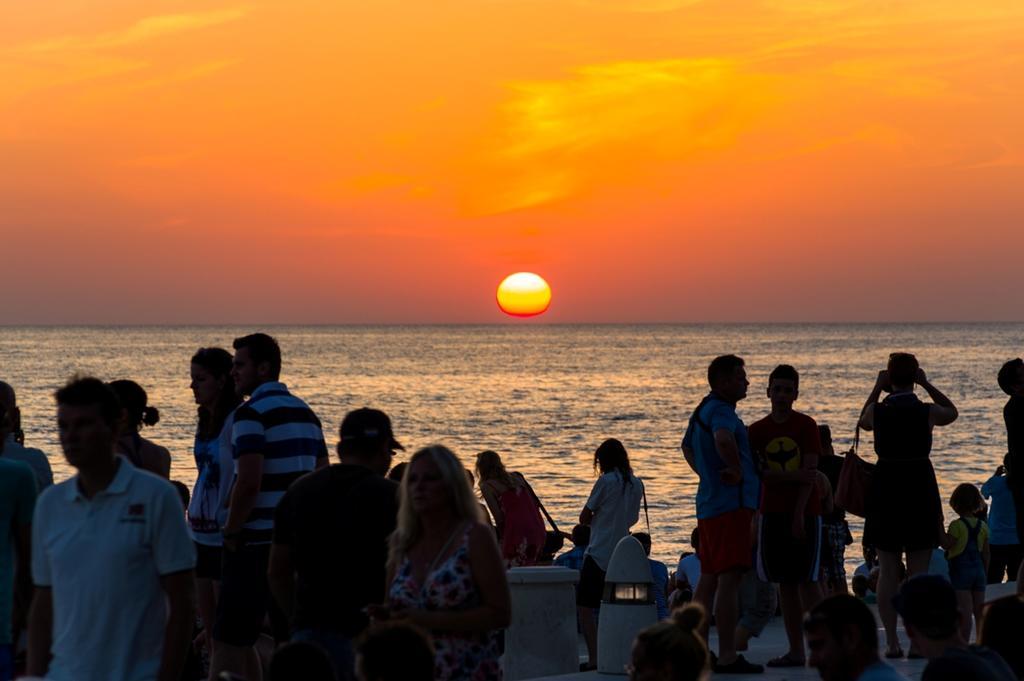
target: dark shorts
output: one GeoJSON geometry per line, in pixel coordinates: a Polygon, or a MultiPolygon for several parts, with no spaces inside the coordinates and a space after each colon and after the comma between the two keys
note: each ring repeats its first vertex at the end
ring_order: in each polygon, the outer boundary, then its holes
{"type": "Polygon", "coordinates": [[[240,647],[251,647],[261,635],[266,615],[270,615],[274,638],[278,641],[287,640],[288,636],[287,622],[282,613],[272,602],[267,578],[270,544],[244,547],[234,551],[223,549],[223,567],[213,635],[215,641],[240,647]]]}
{"type": "Polygon", "coordinates": [[[821,516],[804,516],[804,538],[799,538],[793,535],[792,529],[793,515],[789,513],[764,513],[759,516],[757,562],[758,575],[765,582],[785,584],[796,584],[818,581],[821,553],[821,516]]]}
{"type": "Polygon", "coordinates": [[[698,520],[699,547],[698,552],[702,573],[718,575],[734,570],[748,570],[751,566],[751,523],[754,513],[752,509],[740,508],[715,517],[698,520]]]}
{"type": "Polygon", "coordinates": [[[600,607],[605,583],[605,571],[601,569],[594,559],[588,555],[585,559],[581,571],[577,597],[577,605],[581,607],[596,608],[600,607]]]}
{"type": "Polygon", "coordinates": [[[221,580],[222,568],[222,547],[203,544],[195,542],[196,557],[195,577],[201,579],[209,579],[217,581],[221,580]]]}

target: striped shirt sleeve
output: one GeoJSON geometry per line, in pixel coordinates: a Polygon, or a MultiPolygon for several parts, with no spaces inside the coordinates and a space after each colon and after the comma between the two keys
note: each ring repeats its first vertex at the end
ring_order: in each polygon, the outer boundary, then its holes
{"type": "Polygon", "coordinates": [[[236,410],[234,423],[232,429],[232,443],[233,457],[237,459],[244,454],[264,454],[266,447],[266,434],[261,415],[249,405],[242,405],[236,410]]]}

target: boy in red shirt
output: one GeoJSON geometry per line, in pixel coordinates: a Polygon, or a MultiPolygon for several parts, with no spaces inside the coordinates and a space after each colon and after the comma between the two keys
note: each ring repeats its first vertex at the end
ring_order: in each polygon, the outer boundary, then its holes
{"type": "Polygon", "coordinates": [[[799,374],[791,365],[780,365],[770,373],[767,393],[772,405],[772,413],[749,427],[751,448],[761,467],[763,488],[758,523],[757,570],[762,580],[779,584],[783,617],[789,645],[788,653],[767,662],[770,667],[804,666],[806,661],[802,632],[802,617],[821,597],[818,579],[820,567],[821,513],[820,495],[815,493],[817,464],[821,449],[817,426],[814,419],[793,409],[793,404],[798,397],[799,374]]]}

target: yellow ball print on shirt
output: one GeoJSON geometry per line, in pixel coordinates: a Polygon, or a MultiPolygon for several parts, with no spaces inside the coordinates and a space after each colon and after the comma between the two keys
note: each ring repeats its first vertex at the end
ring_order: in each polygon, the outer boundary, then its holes
{"type": "Polygon", "coordinates": [[[801,470],[801,453],[799,445],[791,438],[787,436],[781,436],[773,439],[768,443],[765,449],[766,466],[768,470],[779,472],[789,472],[801,470]]]}

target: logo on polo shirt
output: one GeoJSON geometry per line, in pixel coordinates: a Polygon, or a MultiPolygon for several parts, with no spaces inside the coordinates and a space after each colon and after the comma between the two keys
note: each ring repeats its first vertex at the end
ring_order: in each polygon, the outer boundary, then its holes
{"type": "Polygon", "coordinates": [[[120,521],[124,523],[146,523],[145,504],[141,503],[135,503],[129,505],[126,510],[120,521]]]}

